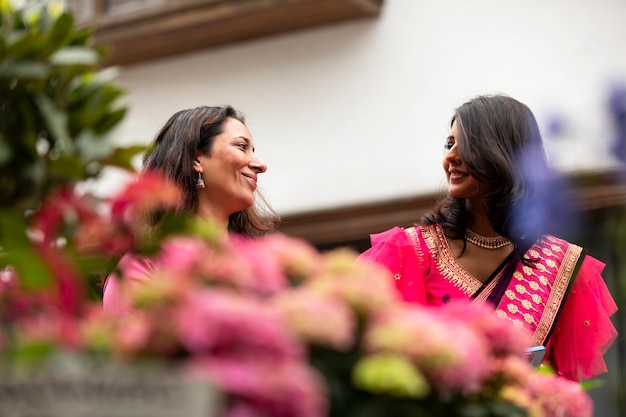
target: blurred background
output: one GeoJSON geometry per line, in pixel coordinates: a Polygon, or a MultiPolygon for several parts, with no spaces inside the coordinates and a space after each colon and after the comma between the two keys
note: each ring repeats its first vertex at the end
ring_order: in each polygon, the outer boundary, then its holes
{"type": "MultiPolygon", "coordinates": [[[[542,129],[550,161],[567,178],[571,221],[562,223],[561,234],[608,264],[604,275],[621,309],[614,318],[621,335],[625,334],[626,226],[626,3],[622,0],[473,0],[233,0],[65,0],[82,24],[95,27],[97,42],[110,50],[108,64],[119,69],[118,81],[127,91],[128,114],[114,136],[119,145],[148,144],[165,121],[176,111],[201,105],[231,104],[245,113],[260,157],[270,166],[260,180],[261,190],[283,218],[282,232],[308,239],[321,250],[344,245],[361,251],[369,245],[369,234],[415,223],[446,185],[441,162],[450,119],[455,108],[477,94],[507,93],[532,108],[542,129]]],[[[608,353],[610,372],[601,378],[602,386],[591,391],[598,417],[626,416],[625,347],[621,336],[608,353]]],[[[93,186],[102,197],[117,193],[128,178],[126,173],[110,170],[93,186]]]]}

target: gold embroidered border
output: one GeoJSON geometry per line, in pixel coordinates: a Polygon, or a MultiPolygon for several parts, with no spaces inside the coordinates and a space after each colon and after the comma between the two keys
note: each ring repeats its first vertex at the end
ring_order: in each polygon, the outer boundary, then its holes
{"type": "Polygon", "coordinates": [[[424,268],[424,254],[420,247],[418,233],[416,227],[409,227],[411,228],[404,229],[406,234],[408,237],[412,245],[420,266],[422,268],[424,268]]]}
{"type": "Polygon", "coordinates": [[[467,295],[472,295],[479,289],[482,283],[467,272],[465,268],[457,262],[449,246],[442,229],[439,225],[431,225],[422,227],[422,235],[431,255],[435,260],[437,268],[444,278],[467,295]]]}
{"type": "Polygon", "coordinates": [[[572,275],[582,251],[582,247],[569,243],[565,255],[553,284],[551,293],[547,301],[539,323],[533,335],[532,340],[534,345],[540,345],[544,343],[553,325],[559,310],[564,300],[571,279],[573,279],[572,275]]]}

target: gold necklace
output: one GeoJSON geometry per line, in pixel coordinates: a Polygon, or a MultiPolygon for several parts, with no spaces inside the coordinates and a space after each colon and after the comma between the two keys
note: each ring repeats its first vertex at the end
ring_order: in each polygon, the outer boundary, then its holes
{"type": "Polygon", "coordinates": [[[512,244],[510,240],[502,236],[492,237],[486,237],[478,234],[467,228],[465,237],[467,241],[475,245],[483,248],[492,250],[501,248],[510,244],[512,244]]]}

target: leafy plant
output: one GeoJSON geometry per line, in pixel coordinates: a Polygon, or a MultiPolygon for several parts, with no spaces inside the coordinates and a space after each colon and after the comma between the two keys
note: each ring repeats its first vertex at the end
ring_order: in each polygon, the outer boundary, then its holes
{"type": "Polygon", "coordinates": [[[125,92],[113,82],[116,73],[115,69],[99,67],[105,56],[105,50],[92,47],[92,28],[76,29],[72,13],[64,10],[60,1],[31,1],[21,8],[13,8],[9,0],[0,0],[0,197],[0,268],[10,265],[32,279],[32,285],[46,285],[51,279],[46,267],[38,262],[26,233],[27,223],[25,216],[37,211],[45,198],[60,187],[71,187],[83,180],[97,177],[106,165],[131,169],[130,158],[144,147],[116,148],[111,140],[111,133],[125,115],[127,109],[118,102],[125,92]]]}

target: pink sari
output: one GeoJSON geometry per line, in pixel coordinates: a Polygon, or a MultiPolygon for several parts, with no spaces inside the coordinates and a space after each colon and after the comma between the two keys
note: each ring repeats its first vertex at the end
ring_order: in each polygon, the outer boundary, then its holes
{"type": "MultiPolygon", "coordinates": [[[[589,256],[584,256],[582,248],[552,236],[544,236],[531,247],[526,255],[538,261],[528,266],[519,262],[496,308],[496,314],[531,333],[533,345],[545,345],[549,351],[546,356],[559,374],[573,380],[585,379],[607,371],[603,356],[618,334],[610,320],[617,307],[602,278],[603,263],[589,256]]],[[[440,306],[453,300],[473,298],[475,303],[484,303],[499,281],[498,274],[485,286],[457,262],[439,225],[403,229],[397,227],[371,237],[372,247],[362,254],[360,258],[383,265],[393,273],[396,285],[404,300],[431,306],[440,306]],[[480,294],[474,297],[480,288],[480,294]]]]}
{"type": "MultiPolygon", "coordinates": [[[[155,273],[155,268],[154,264],[150,259],[137,257],[129,254],[125,254],[118,263],[118,267],[131,285],[138,285],[150,279],[151,275],[155,273]]],[[[106,312],[116,316],[120,316],[128,312],[130,306],[127,300],[123,297],[120,280],[116,274],[110,274],[106,279],[103,290],[103,308],[106,312]]]]}

